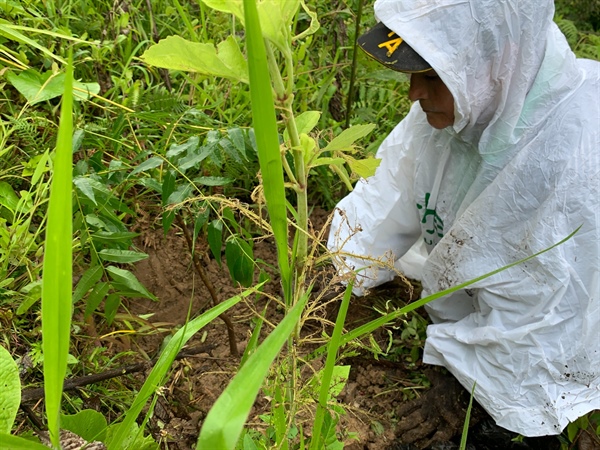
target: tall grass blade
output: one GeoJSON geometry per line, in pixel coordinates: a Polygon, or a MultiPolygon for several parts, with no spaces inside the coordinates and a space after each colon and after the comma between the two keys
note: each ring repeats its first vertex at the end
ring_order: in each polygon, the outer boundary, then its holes
{"type": "Polygon", "coordinates": [[[131,433],[135,428],[137,418],[148,400],[162,385],[165,376],[170,369],[176,356],[189,339],[195,335],[200,329],[247,296],[256,292],[256,287],[245,291],[239,295],[230,298],[207,311],[198,317],[190,321],[173,336],[166,346],[126,414],[124,419],[109,444],[109,450],[119,450],[126,449],[131,433]]]}
{"type": "Polygon", "coordinates": [[[476,383],[474,383],[471,393],[469,404],[467,410],[462,432],[459,450],[466,450],[467,444],[468,433],[471,415],[474,395],[475,390],[476,386],[476,383]]]}
{"type": "Polygon", "coordinates": [[[73,69],[71,58],[66,68],[65,86],[61,109],[60,120],[48,210],[42,285],[42,340],[45,402],[49,433],[54,447],[59,448],[59,420],[63,385],[66,373],[70,337],[72,282],[72,146],[73,122],[72,113],[73,95],[72,91],[73,77],[73,69]]]}
{"type": "Polygon", "coordinates": [[[196,449],[201,450],[209,449],[230,450],[235,447],[253,403],[273,361],[299,321],[302,312],[308,298],[307,293],[289,311],[285,317],[250,357],[238,372],[210,410],[202,427],[196,449]]]}
{"type": "Polygon", "coordinates": [[[257,144],[265,198],[277,247],[279,265],[285,294],[289,300],[291,293],[291,285],[290,268],[288,254],[288,236],[285,189],[274,103],[265,47],[255,0],[244,0],[244,11],[246,31],[248,63],[253,123],[257,144]]]}
{"type": "Polygon", "coordinates": [[[313,427],[313,436],[310,445],[310,450],[317,450],[324,447],[320,446],[321,440],[321,430],[327,408],[327,400],[329,397],[329,391],[338,350],[340,345],[343,328],[347,313],[353,285],[353,280],[347,286],[337,317],[333,332],[329,344],[326,361],[322,377],[318,404],[313,427]]]}

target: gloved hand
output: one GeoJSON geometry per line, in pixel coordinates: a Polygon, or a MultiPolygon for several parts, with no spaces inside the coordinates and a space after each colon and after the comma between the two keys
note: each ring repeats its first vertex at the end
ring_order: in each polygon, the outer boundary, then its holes
{"type": "MultiPolygon", "coordinates": [[[[424,449],[438,443],[446,442],[462,432],[471,393],[464,389],[454,377],[437,369],[429,369],[424,372],[431,382],[432,387],[420,397],[405,404],[397,411],[397,415],[401,418],[396,427],[397,444],[412,444],[419,449],[424,449]]],[[[470,426],[475,425],[486,413],[474,402],[470,420],[470,426]]]]}

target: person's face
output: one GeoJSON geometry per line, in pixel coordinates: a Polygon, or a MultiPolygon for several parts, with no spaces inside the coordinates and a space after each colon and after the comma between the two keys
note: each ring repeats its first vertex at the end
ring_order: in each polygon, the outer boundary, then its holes
{"type": "Polygon", "coordinates": [[[410,75],[410,82],[409,97],[412,102],[419,101],[421,107],[427,116],[428,123],[433,127],[437,129],[442,129],[454,124],[454,100],[449,90],[434,70],[429,71],[410,75]]]}

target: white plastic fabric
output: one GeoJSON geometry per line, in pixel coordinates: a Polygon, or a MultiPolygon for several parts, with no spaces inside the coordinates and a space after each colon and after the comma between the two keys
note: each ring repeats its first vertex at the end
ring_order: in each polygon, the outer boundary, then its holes
{"type": "Polygon", "coordinates": [[[374,177],[359,181],[354,191],[339,203],[329,240],[330,249],[341,252],[336,264],[341,272],[368,267],[360,272],[357,293],[393,278],[394,272],[372,263],[372,258],[395,263],[419,240],[425,241],[428,252],[422,271],[424,295],[435,293],[546,249],[581,227],[572,239],[545,254],[473,285],[471,289],[430,303],[428,309],[434,323],[429,327],[424,356],[426,363],[446,366],[469,391],[476,382],[475,398],[501,426],[527,436],[558,434],[571,421],[600,406],[600,63],[576,59],[552,19],[554,8],[552,0],[378,0],[375,4],[375,15],[405,40],[433,66],[455,99],[455,124],[441,131],[430,127],[418,102],[381,145],[377,156],[383,160],[374,177]]]}

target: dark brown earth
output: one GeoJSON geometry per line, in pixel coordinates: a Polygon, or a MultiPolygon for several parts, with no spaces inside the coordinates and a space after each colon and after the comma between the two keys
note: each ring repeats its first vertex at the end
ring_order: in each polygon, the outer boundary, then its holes
{"type": "MultiPolygon", "coordinates": [[[[174,327],[184,323],[188,314],[194,316],[211,304],[211,296],[194,268],[184,236],[180,229],[173,228],[165,238],[161,230],[144,229],[138,246],[150,255],[147,259],[136,264],[134,274],[160,300],[159,304],[143,298],[128,302],[129,313],[133,315],[154,314],[147,320],[155,326],[154,332],[131,339],[131,346],[150,357],[154,356],[164,338],[174,327]]],[[[207,351],[176,362],[164,396],[155,413],[153,432],[167,442],[170,449],[186,449],[194,447],[202,420],[236,371],[240,358],[231,355],[226,325],[218,318],[202,330],[188,344],[188,348],[205,346],[207,351]]],[[[394,413],[403,403],[421,394],[427,381],[418,362],[409,367],[405,361],[376,358],[368,350],[347,359],[341,363],[352,365],[350,377],[338,400],[342,402],[347,413],[343,416],[340,429],[342,433],[356,433],[357,439],[347,440],[345,449],[386,449],[396,440],[394,427],[399,418],[394,413]]],[[[401,281],[378,293],[377,297],[353,298],[346,326],[352,328],[381,315],[373,307],[373,302],[383,308],[386,296],[394,296],[397,306],[417,296],[417,291],[401,281]]],[[[197,249],[202,265],[220,300],[225,300],[241,291],[232,283],[224,260],[221,268],[209,254],[206,243],[198,240],[197,249]]],[[[239,304],[228,312],[234,325],[238,351],[242,354],[251,334],[252,320],[265,304],[266,298],[253,299],[239,304]]],[[[275,248],[272,242],[265,240],[254,243],[254,257],[275,265],[275,248]]],[[[269,405],[260,392],[256,404],[248,420],[253,426],[265,428],[259,417],[269,405]]],[[[328,320],[335,321],[338,302],[328,305],[322,313],[328,320]]],[[[391,335],[385,329],[374,336],[384,350],[387,346],[391,335]]],[[[268,320],[275,324],[282,318],[279,308],[269,307],[267,314],[268,320]]],[[[325,223],[327,213],[317,212],[311,216],[317,230],[325,223]]],[[[278,281],[271,270],[274,280],[266,287],[267,292],[277,295],[278,281]]],[[[329,279],[333,276],[331,267],[323,265],[320,269],[322,278],[329,279]]],[[[320,324],[308,322],[306,333],[314,332],[320,324]]],[[[390,333],[398,333],[390,328],[390,333]]]]}
{"type": "MultiPolygon", "coordinates": [[[[372,450],[454,449],[462,431],[469,395],[449,376],[437,369],[423,367],[420,358],[426,314],[418,309],[414,316],[376,331],[371,338],[363,340],[364,348],[357,347],[340,362],[351,366],[349,378],[338,399],[346,413],[341,417],[339,432],[344,439],[344,448],[353,450],[368,449],[372,450]],[[402,336],[406,326],[421,322],[421,329],[412,335],[402,336]],[[377,346],[388,353],[379,355],[371,349],[377,346]]],[[[133,323],[133,332],[97,336],[97,345],[107,346],[110,353],[132,351],[134,361],[146,361],[156,356],[164,339],[169,336],[190,317],[194,317],[213,305],[211,296],[196,271],[182,229],[174,226],[165,237],[159,224],[152,226],[150,221],[140,229],[141,235],[137,244],[150,257],[136,264],[134,273],[147,289],[159,298],[159,302],[143,299],[125,300],[116,321],[133,323]]],[[[225,321],[216,319],[199,332],[186,346],[189,355],[174,362],[171,374],[156,406],[148,428],[165,449],[193,449],[204,418],[237,369],[241,357],[232,355],[225,321]]],[[[398,279],[365,297],[352,299],[345,329],[351,329],[380,316],[384,309],[402,306],[418,297],[419,286],[398,279]]],[[[266,320],[275,326],[283,316],[282,309],[267,297],[279,295],[279,282],[273,269],[267,269],[273,279],[265,288],[266,295],[250,297],[227,312],[234,329],[237,352],[242,355],[251,334],[253,321],[268,303],[266,320]]],[[[321,264],[312,276],[315,282],[314,295],[324,294],[321,301],[324,305],[302,329],[303,336],[320,336],[324,321],[334,322],[340,301],[328,301],[343,289],[331,281],[335,275],[330,264],[321,264]]],[[[206,243],[199,237],[196,247],[199,260],[220,302],[242,291],[231,281],[225,262],[220,266],[209,254],[206,243]]],[[[258,417],[270,409],[265,393],[260,392],[248,419],[250,428],[265,429],[265,423],[258,417]]],[[[272,266],[276,265],[274,244],[267,239],[254,242],[254,257],[272,266]]],[[[496,446],[471,445],[470,449],[553,449],[558,441],[553,438],[552,444],[545,443],[540,447],[501,443],[496,446]]],[[[326,224],[327,212],[317,211],[311,216],[317,231],[326,224]]],[[[123,382],[131,389],[139,388],[144,379],[144,372],[123,382]]],[[[486,414],[476,406],[471,421],[472,426],[485,420],[486,414]]],[[[89,323],[88,335],[92,336],[105,327],[89,323]]],[[[300,412],[297,418],[300,422],[311,415],[300,412]]],[[[306,354],[315,347],[307,345],[306,354]]]]}

